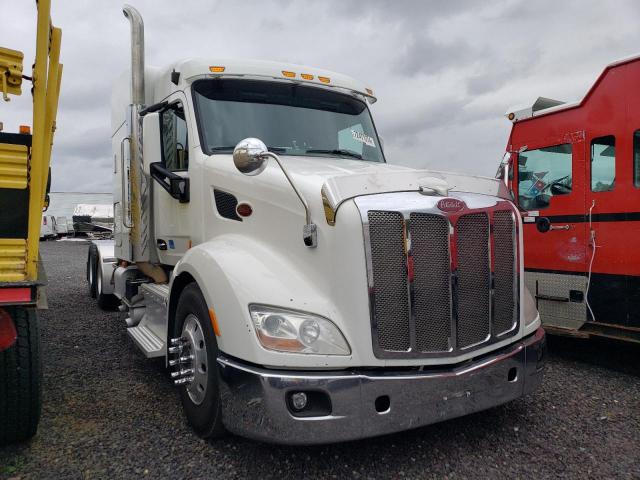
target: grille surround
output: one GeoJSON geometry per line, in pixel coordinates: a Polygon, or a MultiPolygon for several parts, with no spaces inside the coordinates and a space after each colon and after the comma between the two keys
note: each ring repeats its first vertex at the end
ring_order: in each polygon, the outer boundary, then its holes
{"type": "MultiPolygon", "coordinates": [[[[362,219],[369,292],[373,354],[380,359],[410,359],[455,357],[508,339],[519,331],[520,258],[518,213],[511,202],[498,199],[487,201],[487,196],[471,194],[455,195],[466,203],[464,210],[449,213],[439,210],[435,203],[443,198],[427,196],[412,192],[357,197],[355,201],[362,219]],[[382,322],[403,325],[405,340],[407,324],[409,335],[409,348],[387,349],[385,329],[381,329],[376,308],[380,309],[380,297],[376,307],[376,297],[385,285],[381,282],[380,263],[372,253],[373,249],[381,249],[376,229],[370,230],[370,213],[389,215],[404,219],[404,228],[401,239],[405,244],[405,259],[396,263],[406,263],[406,284],[408,296],[396,301],[404,302],[407,297],[409,315],[398,309],[399,315],[391,322],[388,316],[382,322]],[[464,218],[471,219],[479,216],[486,218],[484,251],[486,258],[485,278],[486,300],[482,316],[474,316],[474,301],[467,305],[468,296],[463,277],[465,265],[458,262],[459,232],[464,233],[464,218]],[[459,321],[459,308],[466,311],[466,323],[459,321]],[[478,331],[473,335],[466,335],[474,323],[478,331]],[[502,305],[496,309],[496,293],[502,305]],[[462,280],[462,297],[459,297],[462,280]]],[[[473,260],[473,252],[478,243],[477,225],[472,222],[466,234],[472,255],[462,262],[473,260]]],[[[399,275],[400,269],[395,265],[392,275],[399,275]]],[[[471,274],[476,269],[471,261],[471,274]]]]}

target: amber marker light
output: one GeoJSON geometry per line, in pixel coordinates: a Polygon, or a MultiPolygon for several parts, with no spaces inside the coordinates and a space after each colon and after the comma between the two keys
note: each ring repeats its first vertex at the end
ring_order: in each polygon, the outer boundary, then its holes
{"type": "Polygon", "coordinates": [[[330,83],[330,77],[318,76],[318,80],[323,83],[330,83]]]}
{"type": "Polygon", "coordinates": [[[31,134],[31,130],[30,126],[26,125],[20,125],[19,128],[19,133],[22,134],[28,135],[31,134]]]}
{"type": "Polygon", "coordinates": [[[221,73],[225,71],[225,67],[223,66],[210,66],[209,69],[211,72],[216,73],[221,73]]]}
{"type": "Polygon", "coordinates": [[[213,308],[209,308],[209,313],[210,319],[214,332],[217,337],[220,337],[221,335],[215,312],[213,308]]]}
{"type": "Polygon", "coordinates": [[[296,75],[296,73],[291,71],[282,71],[282,75],[288,78],[294,78],[296,75]]]}
{"type": "Polygon", "coordinates": [[[365,88],[365,90],[369,95],[373,96],[373,90],[369,88],[365,88]]]}
{"type": "Polygon", "coordinates": [[[310,74],[302,73],[301,76],[304,80],[313,80],[314,78],[314,76],[310,74]]]}
{"type": "Polygon", "coordinates": [[[508,118],[511,122],[515,117],[515,115],[512,111],[512,113],[509,113],[508,118]]]}

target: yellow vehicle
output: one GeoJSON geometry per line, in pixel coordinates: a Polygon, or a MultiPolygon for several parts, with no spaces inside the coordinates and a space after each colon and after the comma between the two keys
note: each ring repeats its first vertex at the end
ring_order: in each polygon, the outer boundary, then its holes
{"type": "MultiPolygon", "coordinates": [[[[28,127],[20,127],[19,133],[7,133],[0,131],[0,445],[28,439],[36,433],[40,414],[41,394],[41,369],[39,329],[37,309],[47,307],[44,292],[45,277],[38,255],[40,227],[43,209],[48,205],[49,167],[62,71],[62,66],[59,62],[61,29],[53,27],[50,18],[51,0],[37,0],[36,56],[31,76],[23,75],[23,54],[19,51],[0,47],[0,86],[5,108],[13,95],[21,95],[27,80],[32,83],[33,105],[33,135],[28,127]]],[[[0,9],[4,22],[12,21],[7,11],[11,8],[8,4],[0,9]]]]}

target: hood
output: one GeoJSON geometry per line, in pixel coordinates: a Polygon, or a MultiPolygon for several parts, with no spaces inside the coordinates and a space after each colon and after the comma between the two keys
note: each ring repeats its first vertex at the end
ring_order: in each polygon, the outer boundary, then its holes
{"type": "Polygon", "coordinates": [[[312,198],[321,192],[325,210],[329,209],[335,214],[342,203],[357,196],[404,191],[421,191],[428,195],[447,196],[449,192],[477,193],[512,200],[504,183],[493,178],[413,168],[383,163],[325,157],[303,157],[282,155],[281,160],[303,191],[312,198]]]}

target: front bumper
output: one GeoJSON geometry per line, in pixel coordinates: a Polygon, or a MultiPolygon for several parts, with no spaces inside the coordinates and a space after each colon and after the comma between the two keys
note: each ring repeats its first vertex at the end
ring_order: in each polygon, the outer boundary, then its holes
{"type": "Polygon", "coordinates": [[[545,341],[545,331],[540,327],[535,333],[515,343],[477,359],[446,368],[426,368],[421,371],[393,371],[389,369],[329,372],[281,371],[250,366],[223,356],[218,358],[221,378],[221,394],[224,424],[228,430],[239,435],[270,442],[289,444],[320,444],[359,439],[411,429],[490,408],[508,402],[534,390],[541,383],[545,341]],[[330,397],[331,415],[296,418],[287,407],[287,394],[295,391],[322,392],[330,397]],[[388,396],[391,406],[381,414],[375,409],[376,398],[388,396]]]}

